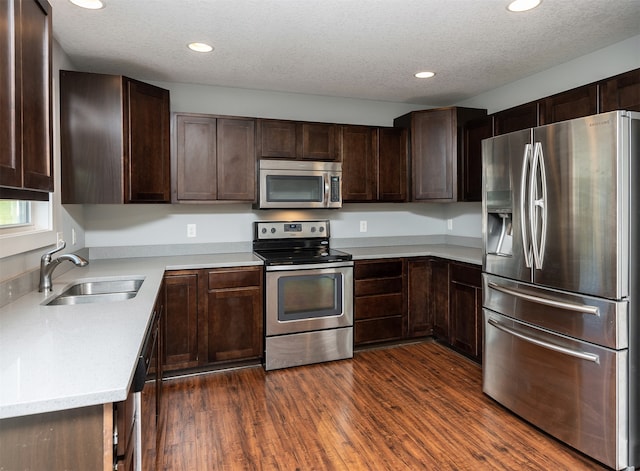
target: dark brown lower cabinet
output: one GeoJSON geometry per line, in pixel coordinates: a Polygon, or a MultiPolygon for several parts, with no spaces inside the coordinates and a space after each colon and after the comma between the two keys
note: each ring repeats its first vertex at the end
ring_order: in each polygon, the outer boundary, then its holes
{"type": "Polygon", "coordinates": [[[238,360],[259,359],[262,355],[263,333],[263,267],[248,267],[246,268],[216,269],[207,271],[208,286],[207,293],[207,306],[205,322],[206,339],[202,341],[206,351],[204,358],[206,363],[212,363],[238,360]]]}
{"type": "Polygon", "coordinates": [[[430,259],[431,277],[431,286],[430,293],[431,297],[429,305],[432,313],[433,325],[433,335],[437,338],[449,343],[449,333],[450,329],[449,324],[449,260],[437,259],[430,259]]]}
{"type": "Polygon", "coordinates": [[[355,346],[402,339],[404,335],[404,325],[406,317],[406,297],[404,259],[357,260],[354,265],[354,342],[355,346]]]}
{"type": "Polygon", "coordinates": [[[198,315],[200,303],[199,296],[199,271],[195,270],[167,271],[164,277],[164,303],[165,309],[163,330],[164,328],[163,368],[165,372],[198,366],[198,315]]]}
{"type": "Polygon", "coordinates": [[[457,350],[479,361],[482,355],[482,301],[481,278],[481,267],[455,262],[450,262],[450,344],[457,350]]]}
{"type": "Polygon", "coordinates": [[[261,359],[263,347],[263,266],[195,270],[167,271],[164,278],[165,288],[164,372],[195,368],[204,368],[224,362],[256,360],[261,359]]]}
{"type": "Polygon", "coordinates": [[[408,259],[407,264],[407,293],[408,305],[406,338],[424,337],[432,334],[433,328],[433,324],[432,309],[430,308],[432,280],[431,273],[431,262],[429,258],[418,257],[408,259]]]}

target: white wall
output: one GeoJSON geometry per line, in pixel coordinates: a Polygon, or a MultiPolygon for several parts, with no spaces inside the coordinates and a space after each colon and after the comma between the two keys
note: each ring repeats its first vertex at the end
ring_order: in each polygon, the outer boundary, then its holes
{"type": "MultiPolygon", "coordinates": [[[[249,205],[176,205],[164,206],[87,206],[84,213],[87,247],[245,241],[251,240],[251,223],[255,220],[281,218],[277,213],[269,211],[253,211],[249,205]],[[196,223],[198,230],[197,238],[186,238],[186,223],[196,223]]],[[[424,109],[424,106],[239,89],[174,83],[155,82],[171,91],[171,110],[229,115],[264,117],[386,126],[392,124],[393,118],[415,109],[424,109]]],[[[480,204],[416,204],[385,205],[375,204],[346,205],[341,211],[313,212],[308,216],[328,218],[332,220],[332,236],[340,238],[443,234],[468,237],[481,237],[480,204]],[[359,220],[368,220],[368,233],[359,233],[359,220]],[[447,230],[446,219],[452,219],[452,230],[447,230]]],[[[640,35],[511,84],[496,89],[459,104],[465,106],[488,108],[490,113],[640,67],[640,35]]]]}
{"type": "Polygon", "coordinates": [[[633,69],[640,68],[640,34],[628,39],[531,76],[522,79],[479,95],[468,100],[458,103],[459,106],[487,108],[489,114],[583,85],[601,80],[633,69]]]}

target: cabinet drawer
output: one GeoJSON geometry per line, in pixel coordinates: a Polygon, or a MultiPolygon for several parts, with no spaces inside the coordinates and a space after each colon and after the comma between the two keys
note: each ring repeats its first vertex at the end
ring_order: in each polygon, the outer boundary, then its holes
{"type": "Polygon", "coordinates": [[[402,277],[398,277],[394,278],[390,278],[366,280],[355,280],[355,296],[362,296],[383,294],[392,293],[402,293],[402,277]]]}
{"type": "Polygon", "coordinates": [[[209,271],[208,274],[208,290],[220,289],[224,289],[244,287],[255,286],[260,286],[262,279],[262,268],[236,269],[228,270],[224,269],[209,271]]]}
{"type": "Polygon", "coordinates": [[[402,260],[394,259],[384,259],[386,260],[373,262],[369,261],[356,262],[354,269],[354,278],[358,280],[370,278],[386,278],[402,276],[403,272],[403,265],[402,260]]]}
{"type": "Polygon", "coordinates": [[[366,319],[399,315],[403,315],[403,298],[402,294],[387,294],[383,295],[380,295],[355,298],[355,319],[366,319]]]}
{"type": "Polygon", "coordinates": [[[450,267],[451,273],[451,281],[454,282],[465,284],[475,287],[481,287],[481,268],[473,266],[451,263],[450,267]]]}
{"type": "Polygon", "coordinates": [[[355,345],[374,342],[396,340],[402,338],[402,316],[396,316],[379,319],[375,319],[363,320],[355,322],[354,333],[354,341],[355,345]]]}

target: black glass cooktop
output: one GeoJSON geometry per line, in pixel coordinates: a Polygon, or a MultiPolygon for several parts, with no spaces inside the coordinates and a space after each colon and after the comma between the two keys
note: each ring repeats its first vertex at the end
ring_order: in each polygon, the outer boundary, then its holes
{"type": "Polygon", "coordinates": [[[352,259],[352,255],[338,250],[325,247],[319,247],[315,248],[306,248],[302,249],[298,248],[282,249],[254,250],[254,253],[265,260],[265,265],[296,265],[318,263],[330,263],[335,262],[348,261],[352,259]]]}

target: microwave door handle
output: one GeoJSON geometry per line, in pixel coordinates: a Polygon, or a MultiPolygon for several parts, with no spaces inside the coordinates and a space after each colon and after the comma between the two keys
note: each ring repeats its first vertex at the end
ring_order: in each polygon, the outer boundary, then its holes
{"type": "Polygon", "coordinates": [[[330,176],[328,173],[324,173],[323,180],[324,178],[324,190],[323,207],[326,207],[325,208],[329,206],[330,190],[330,176]]]}

